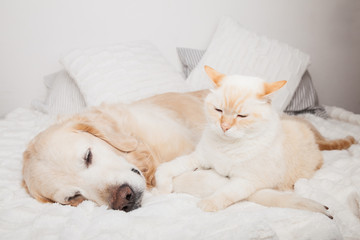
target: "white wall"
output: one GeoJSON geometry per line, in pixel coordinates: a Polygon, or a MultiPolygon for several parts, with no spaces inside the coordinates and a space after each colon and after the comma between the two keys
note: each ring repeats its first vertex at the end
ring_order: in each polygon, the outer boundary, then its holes
{"type": "Polygon", "coordinates": [[[179,46],[205,49],[221,15],[231,16],[250,29],[273,38],[286,42],[310,54],[313,60],[310,70],[322,104],[340,106],[360,114],[360,0],[224,0],[220,1],[214,0],[0,0],[0,116],[19,106],[30,106],[31,100],[46,95],[42,77],[61,68],[58,62],[60,56],[73,48],[101,44],[143,39],[151,40],[180,71],[180,67],[174,47],[179,46]]]}

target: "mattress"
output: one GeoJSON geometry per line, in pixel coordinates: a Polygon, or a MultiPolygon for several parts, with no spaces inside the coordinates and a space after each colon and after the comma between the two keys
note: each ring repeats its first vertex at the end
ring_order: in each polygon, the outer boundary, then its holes
{"type": "MultiPolygon", "coordinates": [[[[164,239],[317,239],[360,239],[360,145],[356,144],[347,150],[337,151],[323,151],[324,165],[311,179],[299,179],[295,185],[295,192],[301,196],[315,200],[329,207],[329,212],[334,216],[333,220],[320,213],[284,208],[271,208],[244,201],[233,205],[222,211],[211,213],[201,211],[195,204],[200,200],[193,196],[185,194],[154,195],[146,192],[142,207],[128,213],[108,209],[104,206],[98,206],[92,202],[86,200],[77,207],[65,206],[55,203],[39,203],[28,195],[22,185],[22,154],[31,138],[55,121],[53,117],[30,109],[20,108],[13,111],[0,121],[0,239],[164,239]]],[[[339,138],[348,135],[353,135],[359,142],[360,130],[360,125],[334,119],[325,120],[313,115],[306,115],[306,118],[314,124],[324,136],[331,138],[339,138]]]]}

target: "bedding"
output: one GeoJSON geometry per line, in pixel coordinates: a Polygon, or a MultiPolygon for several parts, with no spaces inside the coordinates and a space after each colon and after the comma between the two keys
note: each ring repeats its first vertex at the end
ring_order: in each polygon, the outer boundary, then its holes
{"type": "MultiPolygon", "coordinates": [[[[35,110],[25,109],[20,108],[13,111],[0,121],[0,234],[2,239],[318,239],[360,239],[360,215],[359,211],[360,199],[360,144],[353,145],[350,149],[341,151],[323,151],[324,159],[324,166],[310,180],[302,179],[295,184],[295,192],[302,196],[318,201],[328,206],[335,219],[332,220],[322,214],[292,209],[274,208],[269,208],[245,201],[236,204],[222,211],[215,213],[206,213],[197,208],[196,204],[199,199],[186,194],[174,194],[153,196],[150,192],[145,195],[143,207],[128,213],[112,210],[96,206],[93,202],[85,201],[77,207],[63,206],[59,204],[41,203],[30,197],[21,186],[22,153],[32,137],[55,121],[55,117],[35,110]]],[[[309,114],[305,117],[312,122],[326,137],[336,138],[352,134],[359,142],[360,126],[353,123],[332,119],[326,120],[309,114]]]]}

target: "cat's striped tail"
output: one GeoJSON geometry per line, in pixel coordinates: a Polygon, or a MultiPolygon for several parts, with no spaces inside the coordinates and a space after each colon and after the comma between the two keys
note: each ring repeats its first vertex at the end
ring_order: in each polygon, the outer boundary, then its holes
{"type": "MultiPolygon", "coordinates": [[[[318,146],[319,144],[319,149],[322,150],[337,150],[348,149],[352,144],[356,143],[356,141],[353,136],[348,136],[342,139],[328,140],[327,141],[324,137],[320,135],[320,137],[316,134],[315,133],[317,142],[318,146]]],[[[359,114],[355,114],[351,112],[341,108],[333,107],[326,106],[326,110],[330,117],[339,120],[348,122],[354,124],[356,124],[360,125],[360,116],[359,114]]]]}
{"type": "Polygon", "coordinates": [[[304,119],[297,117],[295,117],[291,116],[291,118],[297,119],[297,120],[302,122],[308,126],[310,128],[314,135],[317,143],[320,150],[343,150],[347,149],[353,144],[357,143],[357,142],[354,137],[350,136],[348,136],[344,138],[329,140],[331,139],[326,139],[315,127],[315,126],[308,121],[304,119]]]}
{"type": "Polygon", "coordinates": [[[321,134],[315,127],[311,125],[310,127],[313,132],[315,136],[316,142],[317,143],[320,150],[343,150],[348,149],[351,145],[356,143],[356,141],[354,137],[350,136],[344,137],[346,138],[334,139],[330,140],[321,135],[321,134]]]}
{"type": "Polygon", "coordinates": [[[328,140],[324,139],[317,139],[317,143],[319,147],[320,150],[339,150],[348,149],[352,144],[356,143],[355,139],[351,136],[348,136],[342,139],[328,140]]]}

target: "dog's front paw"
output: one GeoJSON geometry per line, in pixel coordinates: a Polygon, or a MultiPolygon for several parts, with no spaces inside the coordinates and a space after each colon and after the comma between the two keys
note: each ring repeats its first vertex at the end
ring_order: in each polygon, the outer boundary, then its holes
{"type": "Polygon", "coordinates": [[[199,202],[198,202],[197,206],[204,211],[209,212],[215,212],[226,208],[226,205],[220,199],[214,198],[207,198],[203,199],[199,202]]]}
{"type": "Polygon", "coordinates": [[[165,180],[167,181],[162,181],[162,184],[160,184],[156,186],[156,191],[155,189],[154,193],[161,194],[167,194],[172,192],[172,180],[165,180]]]}
{"type": "Polygon", "coordinates": [[[156,172],[155,174],[156,184],[157,193],[165,194],[167,193],[171,193],[173,189],[173,180],[171,175],[167,174],[164,170],[164,169],[159,168],[156,172]]]}

